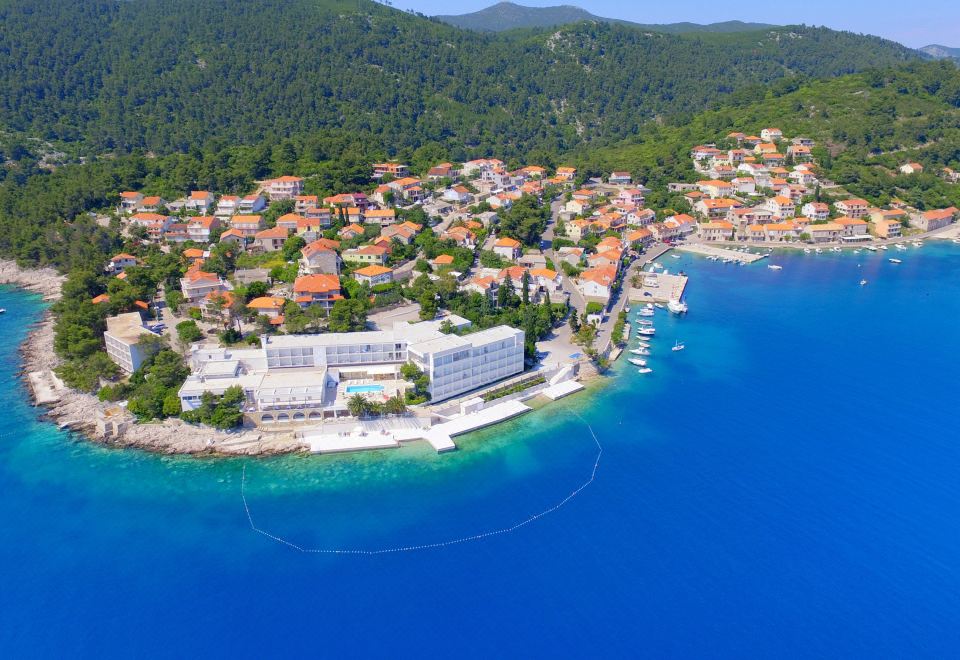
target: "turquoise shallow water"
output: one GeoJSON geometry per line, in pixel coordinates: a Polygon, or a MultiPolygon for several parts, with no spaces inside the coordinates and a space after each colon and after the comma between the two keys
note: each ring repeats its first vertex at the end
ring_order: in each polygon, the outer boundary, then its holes
{"type": "Polygon", "coordinates": [[[94,447],[37,420],[13,376],[25,320],[41,311],[35,298],[7,290],[0,292],[3,373],[0,427],[0,561],[5,568],[0,598],[0,650],[7,656],[240,654],[459,655],[801,656],[954,655],[960,646],[960,436],[957,432],[960,300],[960,250],[948,244],[905,252],[898,267],[879,255],[778,256],[783,271],[718,264],[690,256],[662,262],[692,275],[687,318],[658,317],[652,375],[641,376],[625,363],[591,395],[581,395],[465,439],[461,451],[439,457],[426,446],[347,456],[233,460],[172,458],[94,447]],[[583,420],[591,425],[604,447],[597,480],[559,510],[515,532],[434,550],[367,557],[302,554],[250,531],[240,496],[241,471],[246,464],[248,503],[259,527],[306,547],[376,549],[443,541],[510,526],[562,500],[590,476],[597,450],[583,420]],[[676,338],[687,342],[683,353],[668,351],[676,338]]]}

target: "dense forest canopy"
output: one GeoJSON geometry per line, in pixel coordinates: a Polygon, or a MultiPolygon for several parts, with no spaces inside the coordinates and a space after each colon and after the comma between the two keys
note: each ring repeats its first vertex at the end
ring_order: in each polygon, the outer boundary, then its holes
{"type": "Polygon", "coordinates": [[[160,153],[183,152],[217,138],[244,145],[320,132],[374,143],[384,156],[430,144],[442,144],[461,158],[473,155],[509,156],[537,150],[559,154],[586,140],[623,140],[653,118],[667,119],[698,111],[748,86],[794,76],[833,76],[913,59],[917,52],[882,39],[816,28],[796,27],[735,34],[664,35],[615,24],[584,22],[557,30],[492,36],[469,32],[363,0],[128,0],[1,0],[0,13],[0,127],[53,140],[81,142],[93,153],[145,149],[160,153]]]}

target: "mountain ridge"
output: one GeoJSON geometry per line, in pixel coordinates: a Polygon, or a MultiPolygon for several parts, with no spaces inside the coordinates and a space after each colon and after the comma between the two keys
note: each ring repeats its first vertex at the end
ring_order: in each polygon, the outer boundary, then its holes
{"type": "Polygon", "coordinates": [[[735,20],[705,24],[686,22],[659,24],[643,24],[621,19],[601,17],[575,5],[559,5],[547,7],[530,7],[511,2],[501,2],[475,12],[456,15],[439,15],[432,17],[442,22],[459,28],[483,32],[499,32],[515,29],[552,27],[585,21],[615,23],[637,28],[671,34],[680,34],[694,32],[717,33],[742,32],[760,30],[778,26],[770,24],[746,22],[735,20]]]}
{"type": "Polygon", "coordinates": [[[939,44],[932,44],[916,49],[936,59],[949,59],[960,60],[960,48],[944,46],[939,44]]]}

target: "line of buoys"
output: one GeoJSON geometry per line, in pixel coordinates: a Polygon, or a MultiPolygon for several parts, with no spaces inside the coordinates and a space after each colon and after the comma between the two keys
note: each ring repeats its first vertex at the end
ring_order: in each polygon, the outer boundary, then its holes
{"type": "Polygon", "coordinates": [[[258,527],[255,522],[245,494],[246,474],[246,465],[243,465],[241,483],[241,496],[248,521],[251,530],[282,545],[302,553],[349,555],[364,555],[369,556],[403,552],[408,552],[441,548],[484,539],[513,532],[530,524],[560,509],[595,481],[603,451],[603,448],[591,426],[578,413],[570,412],[585,423],[598,450],[589,478],[556,504],[544,510],[510,526],[445,541],[374,549],[318,548],[308,548],[271,533],[258,527]]]}

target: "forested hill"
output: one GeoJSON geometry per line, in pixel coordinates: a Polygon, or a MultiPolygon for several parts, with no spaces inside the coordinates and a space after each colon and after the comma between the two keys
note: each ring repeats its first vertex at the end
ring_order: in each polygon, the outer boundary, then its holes
{"type": "Polygon", "coordinates": [[[501,2],[472,13],[453,15],[441,15],[434,17],[442,22],[461,28],[479,31],[498,32],[512,29],[550,27],[585,21],[615,22],[639,28],[674,34],[690,32],[738,32],[764,29],[776,26],[767,24],[730,21],[708,24],[701,24],[686,22],[666,24],[641,24],[623,20],[599,17],[577,6],[563,5],[548,7],[530,7],[508,2],[501,2]]]}
{"type": "Polygon", "coordinates": [[[754,33],[686,36],[655,34],[620,25],[586,22],[551,32],[497,35],[468,32],[363,0],[3,0],[0,7],[0,128],[56,140],[82,141],[89,153],[142,148],[164,153],[189,150],[216,138],[243,145],[308,133],[375,146],[386,154],[437,143],[455,151],[454,158],[474,154],[561,153],[584,140],[620,140],[654,117],[668,119],[700,109],[750,85],[797,75],[832,76],[912,59],[916,52],[882,39],[820,29],[793,27],[754,33]]]}

